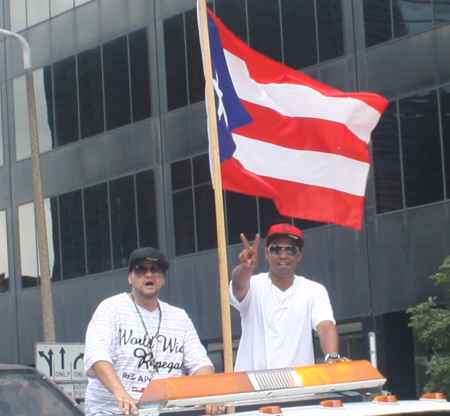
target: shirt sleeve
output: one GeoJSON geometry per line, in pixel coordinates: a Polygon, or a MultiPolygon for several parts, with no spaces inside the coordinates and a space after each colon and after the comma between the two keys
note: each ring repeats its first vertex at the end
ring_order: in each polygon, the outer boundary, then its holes
{"type": "Polygon", "coordinates": [[[329,297],[326,289],[323,285],[316,283],[315,285],[315,289],[313,293],[312,306],[312,326],[314,330],[317,330],[317,326],[322,322],[327,320],[331,321],[335,324],[335,321],[329,297]]]}
{"type": "Polygon", "coordinates": [[[184,342],[184,349],[183,366],[184,370],[188,375],[192,375],[200,368],[205,366],[209,366],[213,367],[213,365],[207,354],[205,349],[201,343],[197,333],[192,322],[190,318],[186,315],[185,333],[184,342]]]}
{"type": "Polygon", "coordinates": [[[94,375],[92,367],[97,361],[106,361],[113,364],[114,360],[114,339],[113,335],[115,331],[115,327],[113,317],[114,314],[105,303],[101,303],[95,312],[88,326],[86,333],[84,359],[85,367],[85,371],[88,376],[93,377],[94,375]]]}

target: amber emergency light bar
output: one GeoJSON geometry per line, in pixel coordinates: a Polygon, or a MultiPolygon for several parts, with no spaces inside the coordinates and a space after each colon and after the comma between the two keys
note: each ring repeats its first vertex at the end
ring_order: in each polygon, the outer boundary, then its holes
{"type": "Polygon", "coordinates": [[[317,396],[348,391],[356,391],[381,389],[386,380],[368,361],[348,361],[336,363],[282,369],[227,373],[199,376],[191,376],[153,380],[149,383],[139,400],[140,415],[153,415],[173,410],[216,403],[225,403],[230,406],[255,404],[267,401],[289,401],[313,399],[317,396]]]}

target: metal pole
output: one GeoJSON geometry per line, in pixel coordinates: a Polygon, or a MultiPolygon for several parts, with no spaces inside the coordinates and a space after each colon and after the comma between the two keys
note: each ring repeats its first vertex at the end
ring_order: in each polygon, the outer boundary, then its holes
{"type": "Polygon", "coordinates": [[[51,272],[49,258],[45,213],[42,186],[37,118],[33,74],[31,62],[31,51],[28,43],[22,36],[0,28],[0,34],[15,38],[20,44],[22,49],[26,80],[30,133],[32,172],[34,189],[35,218],[38,242],[41,299],[44,337],[44,342],[55,342],[55,334],[51,278],[51,272]]]}
{"type": "Polygon", "coordinates": [[[377,357],[376,338],[376,334],[373,332],[369,332],[368,334],[369,338],[370,352],[370,357],[372,365],[376,368],[377,368],[377,357]]]}

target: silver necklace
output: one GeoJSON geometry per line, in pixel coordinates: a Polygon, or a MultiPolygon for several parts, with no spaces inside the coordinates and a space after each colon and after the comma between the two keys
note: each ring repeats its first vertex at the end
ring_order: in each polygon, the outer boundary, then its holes
{"type": "Polygon", "coordinates": [[[282,305],[280,304],[278,299],[274,290],[274,285],[271,278],[269,276],[269,278],[271,285],[271,289],[272,295],[276,304],[278,308],[283,310],[288,308],[290,305],[292,301],[294,293],[295,281],[294,279],[292,286],[292,291],[288,299],[284,305],[282,305]]]}
{"type": "Polygon", "coordinates": [[[142,316],[133,295],[130,294],[134,304],[136,310],[139,316],[145,332],[149,345],[148,347],[150,356],[150,368],[149,370],[153,375],[155,372],[160,373],[156,365],[157,351],[157,338],[159,334],[162,320],[162,310],[158,301],[159,318],[157,330],[155,334],[153,339],[155,344],[155,351],[153,351],[152,344],[150,341],[150,336],[142,316]]]}

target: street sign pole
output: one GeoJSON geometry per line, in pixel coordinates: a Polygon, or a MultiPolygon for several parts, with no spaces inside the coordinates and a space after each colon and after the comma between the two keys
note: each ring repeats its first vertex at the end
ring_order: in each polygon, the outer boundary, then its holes
{"type": "Polygon", "coordinates": [[[45,213],[42,186],[39,145],[33,74],[31,62],[31,51],[28,43],[22,36],[0,28],[0,34],[15,38],[20,44],[22,49],[26,80],[27,96],[29,119],[31,151],[32,172],[34,189],[34,195],[35,217],[38,240],[38,245],[40,277],[40,285],[44,338],[45,342],[55,342],[55,332],[50,268],[45,213]]]}

